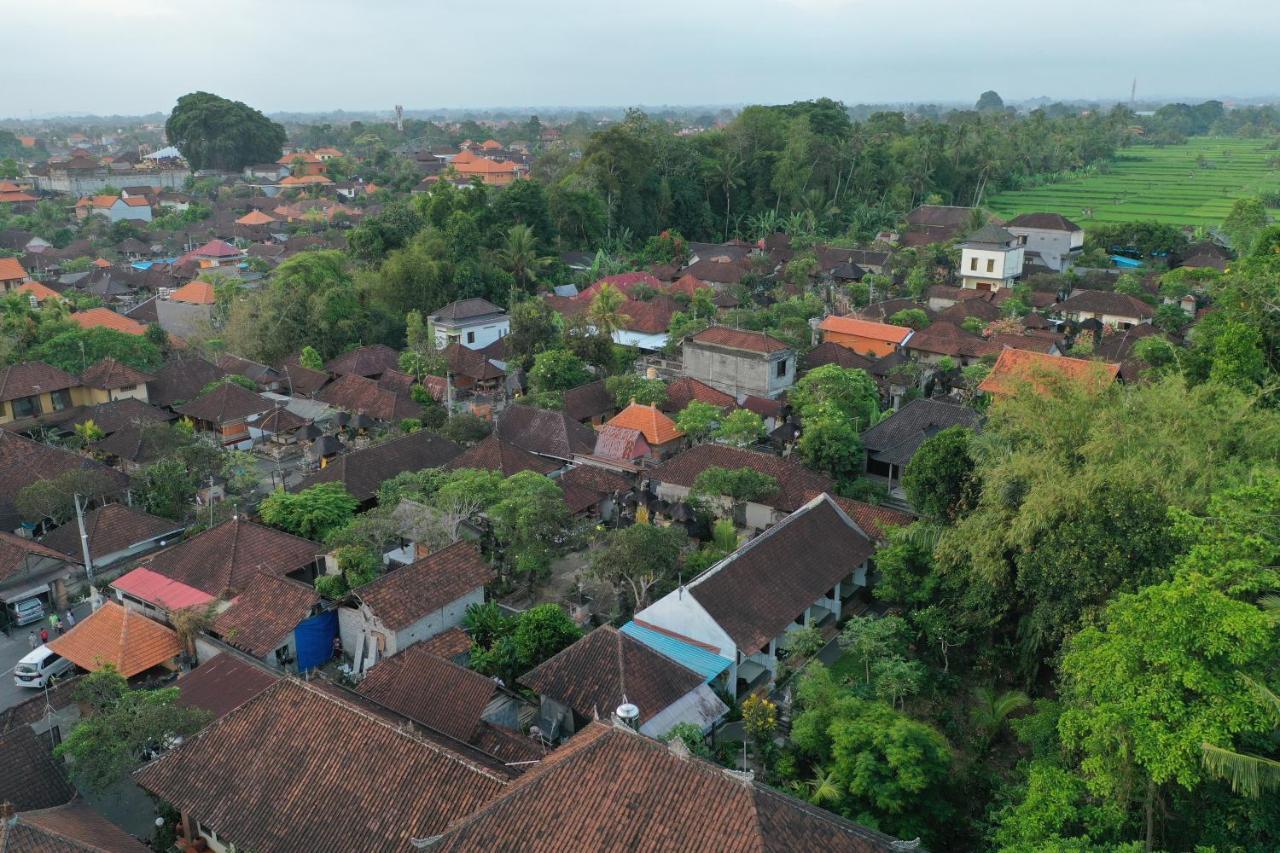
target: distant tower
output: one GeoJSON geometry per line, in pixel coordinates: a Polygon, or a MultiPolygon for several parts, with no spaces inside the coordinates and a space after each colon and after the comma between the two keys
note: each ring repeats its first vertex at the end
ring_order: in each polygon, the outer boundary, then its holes
{"type": "Polygon", "coordinates": [[[1136,101],[1136,76],[1132,82],[1131,91],[1131,95],[1130,104],[1131,108],[1135,105],[1136,101]]]}
{"type": "Polygon", "coordinates": [[[402,105],[395,105],[396,123],[397,132],[403,132],[403,113],[404,109],[402,105]]]}

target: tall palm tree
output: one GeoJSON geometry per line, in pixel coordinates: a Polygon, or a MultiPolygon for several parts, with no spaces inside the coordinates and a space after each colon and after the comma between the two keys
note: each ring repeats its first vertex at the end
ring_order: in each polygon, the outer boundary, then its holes
{"type": "Polygon", "coordinates": [[[551,263],[552,258],[538,254],[537,238],[530,226],[526,224],[515,224],[510,229],[502,247],[498,252],[499,259],[506,270],[512,274],[521,290],[527,291],[530,285],[537,282],[539,277],[551,263]]]}
{"type": "Polygon", "coordinates": [[[588,318],[599,334],[612,338],[615,331],[622,327],[631,318],[620,310],[625,301],[625,295],[613,285],[605,283],[594,298],[588,311],[588,318]]]}

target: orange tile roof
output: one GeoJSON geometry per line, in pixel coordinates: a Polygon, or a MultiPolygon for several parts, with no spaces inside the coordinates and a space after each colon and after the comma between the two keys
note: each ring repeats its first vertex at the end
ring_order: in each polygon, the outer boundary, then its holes
{"type": "Polygon", "coordinates": [[[28,274],[21,264],[16,258],[8,257],[0,257],[0,281],[5,281],[24,280],[28,278],[28,274]]]}
{"type": "Polygon", "coordinates": [[[0,193],[15,192],[20,191],[21,187],[16,183],[9,181],[0,181],[0,193]]]}
{"type": "Polygon", "coordinates": [[[91,198],[90,203],[93,207],[110,208],[117,201],[118,197],[109,195],[99,195],[91,198]]]}
{"type": "Polygon", "coordinates": [[[103,327],[128,334],[141,335],[145,334],[146,328],[143,324],[103,307],[99,307],[83,311],[79,311],[69,315],[69,319],[83,329],[89,329],[103,327]]]}
{"type": "Polygon", "coordinates": [[[131,196],[123,199],[126,205],[135,207],[150,206],[150,202],[147,198],[139,196],[131,196]]]}
{"type": "Polygon", "coordinates": [[[103,258],[99,257],[93,263],[95,267],[102,268],[108,268],[111,266],[111,262],[103,258]]]}
{"type": "Polygon", "coordinates": [[[171,300],[192,304],[205,305],[212,305],[215,301],[214,283],[200,280],[193,280],[174,291],[170,296],[171,300]]]}
{"type": "Polygon", "coordinates": [[[1057,382],[1064,380],[1085,385],[1092,391],[1100,390],[1115,381],[1120,369],[1120,364],[1049,355],[1029,350],[1006,348],[1001,351],[991,371],[979,386],[979,390],[996,395],[1012,394],[1024,385],[1029,385],[1037,394],[1042,394],[1057,382]]]}
{"type": "Polygon", "coordinates": [[[651,446],[661,445],[682,438],[684,434],[671,418],[659,411],[656,406],[640,404],[633,402],[612,419],[607,422],[607,426],[639,430],[651,446]]]}
{"type": "Polygon", "coordinates": [[[34,296],[38,303],[50,298],[62,299],[61,295],[56,291],[41,283],[32,281],[25,283],[17,288],[14,292],[28,294],[34,296]]]}
{"type": "Polygon", "coordinates": [[[819,330],[851,335],[863,338],[900,344],[913,332],[910,328],[864,320],[853,317],[845,317],[832,315],[824,318],[818,326],[819,330]]]}
{"type": "Polygon", "coordinates": [[[277,221],[275,218],[259,210],[254,210],[235,220],[237,224],[252,226],[268,224],[277,221]]]}
{"type": "Polygon", "coordinates": [[[295,186],[318,185],[331,184],[332,182],[328,177],[321,175],[309,175],[307,176],[289,176],[283,179],[278,183],[282,186],[295,186]]]}
{"type": "Polygon", "coordinates": [[[181,653],[181,645],[177,634],[169,628],[142,615],[139,611],[109,601],[65,634],[48,642],[49,648],[84,669],[95,672],[111,664],[123,677],[128,678],[174,658],[181,653]]]}
{"type": "Polygon", "coordinates": [[[12,203],[33,202],[37,200],[35,197],[19,190],[0,190],[0,203],[12,203]]]}

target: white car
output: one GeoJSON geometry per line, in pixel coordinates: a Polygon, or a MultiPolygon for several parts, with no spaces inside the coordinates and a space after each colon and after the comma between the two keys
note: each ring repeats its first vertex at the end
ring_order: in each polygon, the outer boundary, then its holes
{"type": "Polygon", "coordinates": [[[31,688],[44,688],[53,679],[73,671],[75,666],[71,661],[55,653],[45,645],[41,645],[20,660],[14,668],[14,681],[17,686],[31,688]]]}

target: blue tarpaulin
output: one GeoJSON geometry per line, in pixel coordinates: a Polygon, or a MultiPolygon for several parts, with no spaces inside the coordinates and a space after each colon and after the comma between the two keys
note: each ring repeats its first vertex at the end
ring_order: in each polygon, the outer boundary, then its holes
{"type": "Polygon", "coordinates": [[[338,618],[336,610],[330,610],[299,623],[295,630],[295,642],[297,653],[297,671],[302,672],[324,664],[329,661],[333,653],[333,640],[338,632],[338,618]]]}

